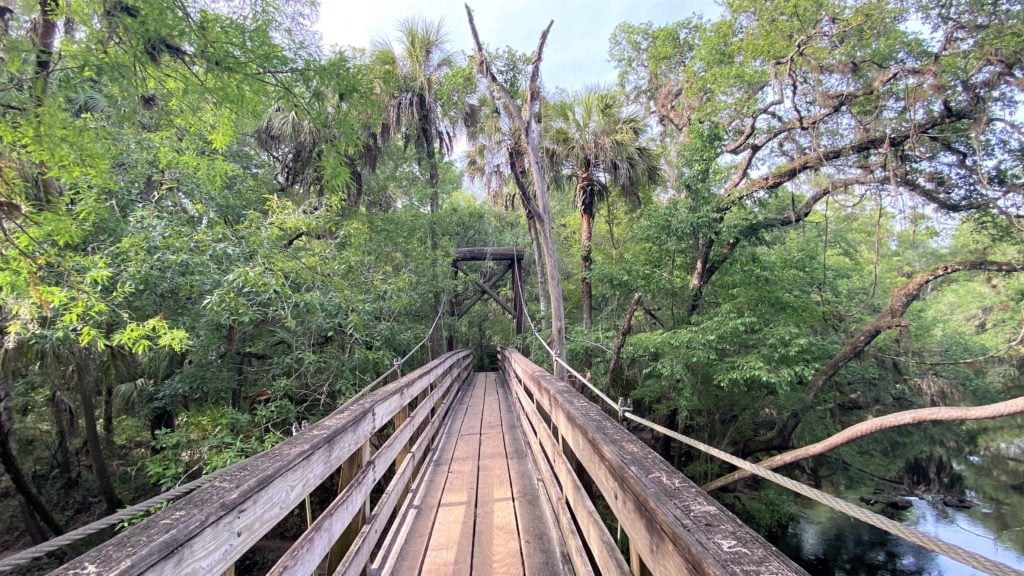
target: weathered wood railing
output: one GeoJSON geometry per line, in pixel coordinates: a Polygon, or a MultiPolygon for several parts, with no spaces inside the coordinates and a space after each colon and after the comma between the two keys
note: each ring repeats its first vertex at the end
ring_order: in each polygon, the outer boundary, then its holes
{"type": "Polygon", "coordinates": [[[528,441],[533,450],[577,574],[731,574],[760,575],[805,574],[802,570],[589,400],[512,349],[501,350],[501,370],[513,392],[528,441]],[[598,511],[603,500],[618,527],[615,537],[598,511]]]}
{"type": "Polygon", "coordinates": [[[206,576],[233,573],[235,562],[331,476],[340,471],[337,496],[271,570],[271,574],[311,574],[326,562],[329,574],[360,574],[393,512],[397,508],[455,398],[472,369],[472,356],[467,350],[449,353],[393,382],[341,408],[314,425],[268,451],[236,465],[209,484],[110,541],[54,571],[54,575],[120,575],[153,574],[206,576]],[[390,470],[393,474],[382,494],[371,507],[371,492],[390,470]],[[375,453],[370,446],[372,437],[388,436],[375,453]]]}

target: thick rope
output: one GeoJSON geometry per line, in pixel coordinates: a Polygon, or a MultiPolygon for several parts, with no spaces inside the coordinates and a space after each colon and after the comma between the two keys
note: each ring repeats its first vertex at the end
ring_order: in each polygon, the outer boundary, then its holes
{"type": "Polygon", "coordinates": [[[1024,573],[1006,565],[934,537],[789,478],[669,429],[638,416],[629,411],[620,411],[619,406],[576,371],[558,359],[538,332],[527,312],[526,317],[534,334],[553,357],[610,406],[622,413],[623,417],[731,464],[754,475],[758,476],[811,499],[832,509],[932,551],[984,572],[999,576],[1018,576],[1024,573]]]}
{"type": "MultiPolygon", "coordinates": [[[[228,467],[177,487],[143,502],[134,505],[33,547],[0,559],[0,573],[8,572],[20,567],[140,514],[154,507],[179,498],[211,482],[228,467]]],[[[358,399],[373,389],[395,371],[400,369],[405,362],[428,341],[438,324],[443,313],[446,297],[442,301],[433,323],[427,334],[410,352],[400,359],[395,360],[392,367],[347,401],[345,406],[358,399]]]]}
{"type": "Polygon", "coordinates": [[[910,542],[984,572],[1000,576],[1018,576],[1024,573],[1001,563],[939,539],[811,487],[734,456],[728,453],[627,412],[626,418],[760,477],[807,497],[832,509],[902,538],[910,542]]]}
{"type": "Polygon", "coordinates": [[[139,503],[128,507],[114,514],[100,519],[36,546],[6,557],[0,560],[0,573],[11,571],[88,537],[132,518],[154,507],[184,496],[216,479],[223,472],[231,467],[227,467],[139,503]]]}
{"type": "MultiPolygon", "coordinates": [[[[534,335],[555,361],[576,377],[580,382],[584,384],[596,395],[607,404],[615,411],[619,410],[618,403],[614,401],[591,383],[582,375],[556,355],[539,332],[532,320],[528,312],[528,308],[524,301],[523,309],[525,317],[534,335]]],[[[513,267],[515,279],[519,289],[520,294],[524,294],[517,267],[513,267]]]]}

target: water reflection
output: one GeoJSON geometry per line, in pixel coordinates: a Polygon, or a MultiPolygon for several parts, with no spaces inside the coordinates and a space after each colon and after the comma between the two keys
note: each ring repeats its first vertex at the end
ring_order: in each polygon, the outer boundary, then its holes
{"type": "MultiPolygon", "coordinates": [[[[797,519],[790,527],[788,533],[773,543],[814,575],[837,575],[954,576],[979,574],[976,570],[924,549],[814,503],[806,502],[797,519]]],[[[947,508],[940,503],[913,498],[914,508],[899,515],[899,520],[924,532],[1024,571],[1024,553],[1005,538],[996,539],[989,527],[993,516],[1002,517],[1001,512],[988,506],[965,510],[947,508]]],[[[843,494],[844,499],[855,500],[855,494],[843,494]]],[[[999,517],[997,525],[1011,519],[999,517]]]]}

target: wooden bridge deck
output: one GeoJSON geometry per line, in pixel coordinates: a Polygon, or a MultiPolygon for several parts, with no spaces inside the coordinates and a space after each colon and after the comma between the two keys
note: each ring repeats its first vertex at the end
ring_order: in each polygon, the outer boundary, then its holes
{"type": "Polygon", "coordinates": [[[571,573],[572,569],[554,518],[551,506],[527,447],[507,384],[498,373],[477,373],[472,376],[456,405],[420,480],[412,489],[385,543],[374,572],[389,574],[429,574],[538,575],[571,573]]]}
{"type": "Polygon", "coordinates": [[[225,469],[200,489],[51,573],[55,576],[203,576],[235,574],[236,563],[263,538],[298,510],[306,510],[307,529],[275,563],[268,576],[348,575],[465,574],[664,576],[749,576],[806,574],[587,398],[510,347],[500,352],[501,373],[472,373],[472,357],[467,349],[447,353],[398,379],[351,401],[310,427],[265,452],[225,469]],[[317,490],[338,490],[330,505],[314,514],[310,496],[317,490]]]}

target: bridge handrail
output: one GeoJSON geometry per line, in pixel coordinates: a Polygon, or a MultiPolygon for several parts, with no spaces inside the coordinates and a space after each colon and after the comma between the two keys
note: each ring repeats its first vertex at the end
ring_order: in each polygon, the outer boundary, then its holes
{"type": "MultiPolygon", "coordinates": [[[[350,510],[354,513],[333,514],[334,524],[323,530],[325,512],[312,525],[317,535],[300,537],[304,552],[315,554],[314,567],[322,561],[347,526],[362,512],[360,523],[377,510],[369,511],[369,493],[392,463],[401,468],[413,442],[422,448],[443,419],[454,395],[472,370],[472,355],[464,350],[445,354],[388,385],[342,407],[310,427],[267,451],[234,465],[205,486],[97,548],[67,563],[52,574],[70,575],[135,575],[139,574],[212,575],[231,573],[235,562],[330,477],[341,469],[344,482],[346,465],[356,461],[355,472],[329,508],[350,510]],[[376,456],[370,456],[370,439],[379,433],[388,432],[392,423],[395,428],[376,456]]],[[[406,466],[410,471],[396,475],[394,482],[413,475],[412,466],[406,466]]],[[[331,559],[336,563],[344,560],[341,554],[331,559]]]]}
{"type": "MultiPolygon", "coordinates": [[[[643,565],[653,574],[801,574],[805,572],[624,428],[572,387],[557,379],[513,349],[502,348],[501,369],[512,390],[524,422],[524,431],[532,436],[530,444],[540,449],[558,483],[547,487],[554,501],[571,510],[574,522],[559,522],[567,542],[575,539],[586,544],[600,573],[609,574],[641,573],[643,565]],[[588,494],[602,497],[628,539],[629,554],[627,562],[588,494]]],[[[591,571],[586,555],[570,554],[579,573],[591,571]]]]}

